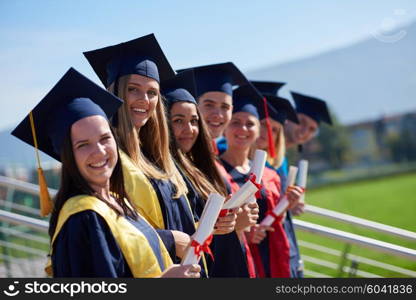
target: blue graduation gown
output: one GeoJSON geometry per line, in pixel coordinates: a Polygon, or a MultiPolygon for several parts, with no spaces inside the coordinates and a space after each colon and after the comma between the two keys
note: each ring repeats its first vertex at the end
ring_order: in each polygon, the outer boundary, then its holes
{"type": "Polygon", "coordinates": [[[183,196],[176,198],[172,198],[175,193],[174,187],[171,181],[167,180],[162,180],[151,178],[150,177],[150,181],[158,197],[162,212],[166,231],[167,230],[178,230],[191,235],[195,232],[194,223],[194,217],[187,199],[183,196]]]}
{"type": "MultiPolygon", "coordinates": [[[[222,235],[214,235],[210,247],[214,257],[214,262],[209,255],[205,255],[208,267],[209,277],[248,277],[248,275],[244,253],[237,235],[235,231],[228,234],[222,235]]],[[[182,173],[184,179],[188,188],[188,196],[195,219],[195,221],[198,221],[201,215],[205,205],[205,201],[197,191],[189,179],[182,173]]]]}
{"type": "MultiPolygon", "coordinates": [[[[91,210],[87,210],[72,215],[63,226],[54,243],[54,248],[52,256],[52,264],[54,277],[132,277],[132,273],[109,227],[103,218],[97,213],[91,210]]],[[[152,228],[144,221],[140,217],[137,221],[128,218],[129,222],[141,231],[147,238],[158,260],[160,266],[163,271],[164,267],[162,258],[160,256],[160,249],[157,236],[152,228]]]]}

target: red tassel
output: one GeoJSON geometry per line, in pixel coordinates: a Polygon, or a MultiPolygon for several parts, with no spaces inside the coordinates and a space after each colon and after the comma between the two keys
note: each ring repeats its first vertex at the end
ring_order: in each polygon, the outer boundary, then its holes
{"type": "Polygon", "coordinates": [[[215,139],[212,139],[212,145],[214,154],[217,156],[219,155],[219,152],[215,139]]]}
{"type": "Polygon", "coordinates": [[[268,142],[269,146],[268,151],[271,158],[275,158],[276,155],[275,150],[275,146],[273,140],[272,132],[269,115],[267,104],[267,100],[266,97],[263,97],[264,110],[266,118],[266,122],[268,138],[268,142]]]}

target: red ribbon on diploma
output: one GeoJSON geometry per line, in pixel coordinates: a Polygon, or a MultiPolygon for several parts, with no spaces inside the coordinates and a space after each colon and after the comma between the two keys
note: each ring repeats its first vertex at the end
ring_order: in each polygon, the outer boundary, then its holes
{"type": "Polygon", "coordinates": [[[198,257],[198,259],[201,255],[201,252],[204,252],[210,255],[213,261],[214,259],[214,258],[211,250],[209,246],[211,244],[213,237],[213,235],[210,235],[201,246],[196,240],[192,240],[191,245],[193,248],[194,246],[194,252],[198,257]]]}
{"type": "Polygon", "coordinates": [[[255,195],[256,198],[260,198],[261,196],[260,191],[262,187],[262,185],[257,183],[256,182],[256,175],[254,173],[250,173],[248,180],[250,180],[258,189],[258,190],[255,195]]]}
{"type": "Polygon", "coordinates": [[[229,211],[229,209],[222,209],[219,214],[219,217],[223,217],[227,215],[229,211]]]}

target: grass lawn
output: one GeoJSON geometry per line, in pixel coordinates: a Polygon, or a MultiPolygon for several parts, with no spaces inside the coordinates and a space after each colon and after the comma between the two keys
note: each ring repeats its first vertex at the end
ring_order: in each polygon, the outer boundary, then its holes
{"type": "MultiPolygon", "coordinates": [[[[359,217],[397,227],[416,232],[416,174],[409,174],[342,185],[330,186],[308,191],[306,197],[307,203],[329,209],[359,217]]],[[[416,249],[416,242],[409,241],[373,231],[360,228],[356,226],[345,224],[306,214],[299,219],[366,236],[410,248],[416,249]]],[[[357,246],[352,246],[350,253],[362,256],[416,271],[416,261],[407,260],[357,246]]],[[[343,243],[303,232],[298,232],[298,239],[311,242],[342,251],[346,247],[343,243]]],[[[333,261],[338,264],[341,258],[318,252],[301,246],[301,253],[307,256],[311,256],[333,261]]],[[[359,269],[380,275],[393,277],[404,276],[394,272],[383,271],[378,268],[360,264],[359,269]]],[[[338,271],[310,263],[304,262],[307,268],[314,271],[338,277],[338,271]]]]}

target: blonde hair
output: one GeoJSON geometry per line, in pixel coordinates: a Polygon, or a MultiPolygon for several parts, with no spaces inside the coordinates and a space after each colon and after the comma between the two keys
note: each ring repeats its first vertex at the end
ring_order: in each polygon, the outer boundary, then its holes
{"type": "MultiPolygon", "coordinates": [[[[118,111],[117,116],[117,122],[115,130],[120,142],[120,147],[132,160],[140,170],[142,170],[147,177],[158,179],[169,179],[173,184],[175,188],[175,193],[174,197],[177,198],[188,193],[187,187],[180,173],[176,167],[172,156],[169,150],[169,143],[170,139],[164,104],[161,95],[159,95],[156,108],[145,124],[138,130],[134,127],[126,101],[124,103],[118,111]]],[[[124,100],[126,99],[127,85],[131,75],[127,75],[119,78],[117,96],[124,100]]],[[[114,93],[114,83],[107,88],[110,92],[114,93]]]]}
{"type": "Polygon", "coordinates": [[[285,139],[283,127],[279,122],[279,131],[276,138],[274,142],[275,148],[275,158],[271,158],[271,157],[268,158],[268,162],[276,169],[280,167],[284,160],[285,154],[286,154],[285,139]]]}
{"type": "MultiPolygon", "coordinates": [[[[255,152],[257,149],[257,145],[255,141],[250,147],[248,155],[248,158],[251,160],[255,159],[254,158],[255,152]]],[[[256,125],[258,128],[256,141],[258,139],[260,135],[261,125],[260,121],[257,117],[254,118],[255,120],[256,125]]]]}

